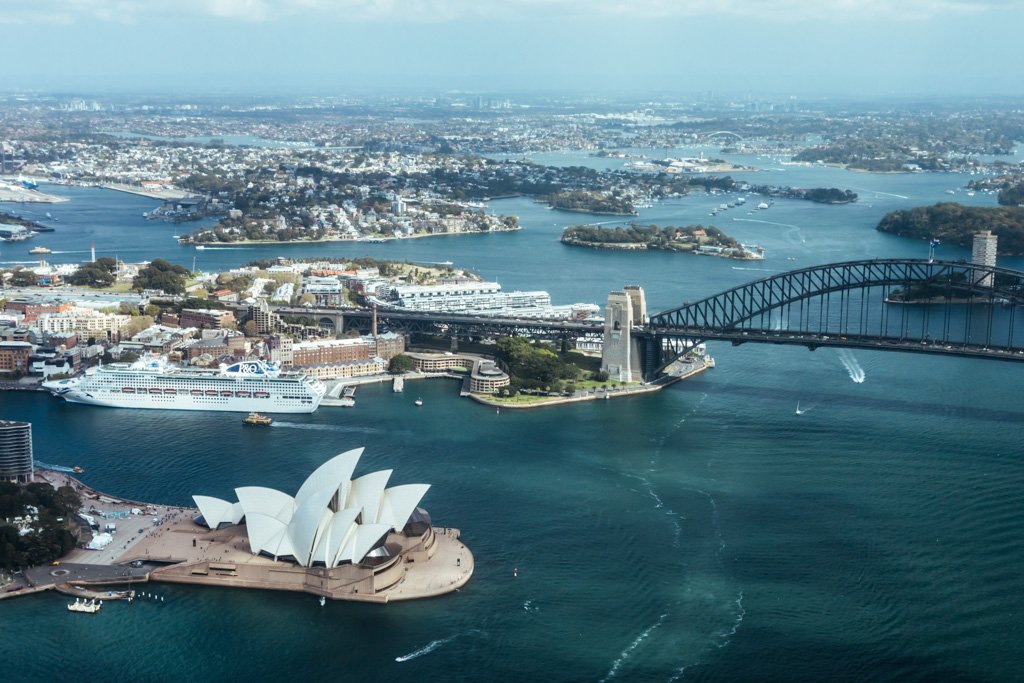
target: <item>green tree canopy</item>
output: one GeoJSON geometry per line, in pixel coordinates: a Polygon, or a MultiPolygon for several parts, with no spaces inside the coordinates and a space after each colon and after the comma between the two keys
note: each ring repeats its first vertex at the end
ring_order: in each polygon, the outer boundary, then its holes
{"type": "Polygon", "coordinates": [[[133,280],[133,288],[141,290],[146,289],[159,290],[169,294],[182,294],[185,290],[186,278],[190,272],[183,266],[170,263],[163,259],[156,259],[140,271],[138,276],[133,280]]]}
{"type": "Polygon", "coordinates": [[[404,354],[399,354],[392,358],[389,364],[389,372],[392,374],[400,374],[408,372],[413,369],[413,363],[412,358],[404,354]]]}

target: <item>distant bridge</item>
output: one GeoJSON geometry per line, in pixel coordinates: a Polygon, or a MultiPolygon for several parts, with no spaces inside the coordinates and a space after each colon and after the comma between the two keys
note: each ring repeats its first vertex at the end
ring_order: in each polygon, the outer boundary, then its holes
{"type": "Polygon", "coordinates": [[[726,131],[716,131],[704,134],[704,138],[709,141],[714,138],[719,137],[730,137],[738,142],[744,140],[743,136],[737,133],[730,131],[726,131]]]}
{"type": "MultiPolygon", "coordinates": [[[[838,347],[962,356],[1005,361],[1024,361],[1024,317],[1015,311],[1024,301],[1024,272],[960,262],[887,259],[828,264],[779,273],[649,317],[643,324],[632,324],[630,331],[645,378],[652,379],[680,354],[679,339],[691,343],[725,339],[733,344],[756,343],[799,345],[809,348],[838,347]]],[[[600,337],[611,322],[559,321],[378,309],[377,316],[382,327],[396,332],[450,337],[454,339],[520,336],[559,341],[600,337]]],[[[367,309],[277,308],[278,315],[298,317],[337,331],[371,329],[373,313],[367,309]]]]}

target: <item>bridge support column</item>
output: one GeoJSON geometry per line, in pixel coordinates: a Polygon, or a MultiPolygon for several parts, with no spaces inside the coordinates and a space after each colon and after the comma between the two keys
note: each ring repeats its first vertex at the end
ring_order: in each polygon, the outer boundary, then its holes
{"type": "Polygon", "coordinates": [[[639,380],[643,373],[641,348],[632,336],[633,325],[642,325],[646,318],[646,305],[643,290],[637,286],[630,286],[621,291],[609,293],[606,307],[601,369],[616,381],[629,382],[639,380]]]}
{"type": "Polygon", "coordinates": [[[458,339],[456,336],[452,336],[450,340],[450,351],[454,353],[458,351],[458,339]]]}

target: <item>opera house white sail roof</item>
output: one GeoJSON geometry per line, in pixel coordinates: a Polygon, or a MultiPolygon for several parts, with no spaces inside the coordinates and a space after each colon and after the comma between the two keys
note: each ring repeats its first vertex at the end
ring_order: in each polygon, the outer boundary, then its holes
{"type": "Polygon", "coordinates": [[[330,568],[348,562],[358,565],[392,530],[401,532],[429,487],[425,484],[412,484],[386,488],[392,470],[384,470],[367,474],[353,480],[352,475],[364,448],[358,448],[339,454],[318,467],[303,483],[294,497],[277,490],[263,487],[242,487],[234,490],[239,502],[234,503],[213,497],[197,495],[192,497],[208,527],[216,530],[221,524],[239,524],[244,518],[251,550],[254,554],[264,553],[275,558],[289,558],[303,566],[323,565],[330,568]]]}

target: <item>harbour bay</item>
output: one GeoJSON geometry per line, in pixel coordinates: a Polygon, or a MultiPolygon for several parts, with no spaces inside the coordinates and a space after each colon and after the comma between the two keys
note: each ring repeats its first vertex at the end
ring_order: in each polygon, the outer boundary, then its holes
{"type": "MultiPolygon", "coordinates": [[[[58,662],[75,660],[75,676],[105,681],[128,669],[144,680],[205,680],[285,671],[314,680],[427,676],[449,679],[640,680],[1013,679],[1024,656],[1014,636],[1024,546],[1019,491],[1024,478],[1019,445],[1018,365],[901,354],[711,345],[717,369],[656,395],[534,412],[494,412],[460,400],[454,382],[418,384],[423,408],[383,387],[360,387],[357,408],[290,417],[257,434],[224,415],[104,409],[64,404],[44,394],[0,393],[3,417],[31,421],[39,459],[82,466],[90,486],[130,498],[187,505],[191,494],[227,495],[229,485],[257,483],[290,490],[320,461],[350,447],[367,446],[364,468],[394,467],[404,481],[434,484],[424,503],[439,525],[459,526],[477,561],[473,582],[451,598],[383,607],[334,603],[322,608],[309,596],[152,586],[167,602],[114,605],[93,621],[68,618],[61,598],[45,595],[3,602],[4,619],[21,625],[0,646],[13,680],[50,680],[58,662]]],[[[956,174],[878,175],[789,166],[777,182],[867,187],[856,204],[830,208],[787,199],[756,215],[733,209],[713,221],[732,236],[767,247],[767,259],[754,265],[670,254],[601,253],[567,248],[556,242],[563,226],[594,218],[550,210],[525,198],[490,202],[491,211],[520,215],[522,232],[441,240],[210,249],[197,256],[198,267],[213,271],[262,257],[330,255],[455,262],[511,288],[548,289],[555,302],[596,301],[625,284],[642,284],[653,312],[792,267],[863,258],[926,256],[926,244],[877,233],[873,227],[887,210],[932,203],[967,180],[956,174]]],[[[34,239],[60,243],[51,260],[82,260],[94,240],[99,253],[133,260],[161,256],[190,266],[195,251],[170,238],[184,228],[140,218],[155,202],[98,189],[54,188],[72,201],[50,207],[58,231],[34,239]]],[[[640,210],[642,223],[706,223],[719,197],[695,195],[640,210]]],[[[28,259],[28,245],[3,245],[2,260],[28,259]]],[[[944,245],[942,258],[967,258],[967,251],[944,245]]],[[[1020,268],[1021,259],[1000,259],[1000,265],[1020,268]]]]}

